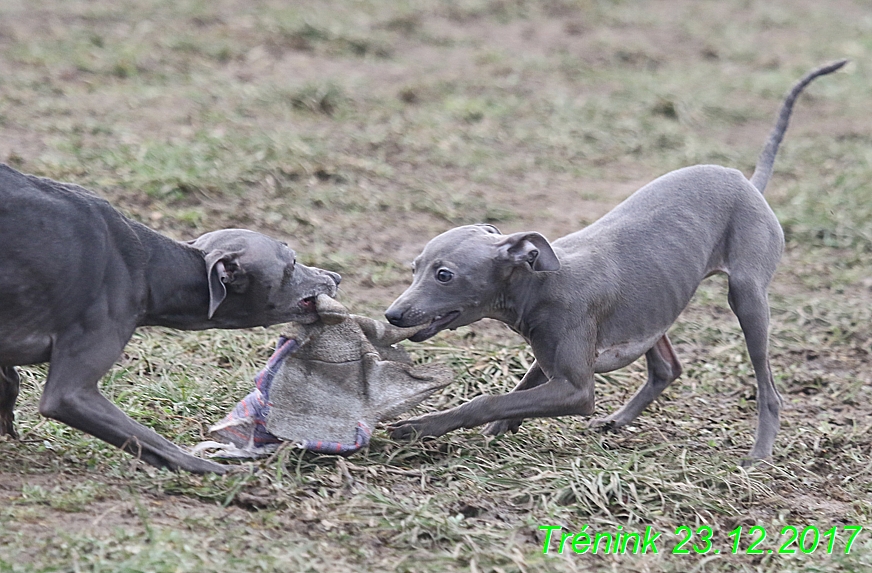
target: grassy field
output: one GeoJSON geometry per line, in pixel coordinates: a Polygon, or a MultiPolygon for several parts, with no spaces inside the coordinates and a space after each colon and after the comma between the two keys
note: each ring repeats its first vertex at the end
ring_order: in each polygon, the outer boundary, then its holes
{"type": "MultiPolygon", "coordinates": [[[[457,224],[487,221],[507,232],[536,229],[552,239],[589,224],[641,185],[676,167],[715,162],[750,172],[784,93],[806,70],[839,58],[852,58],[845,71],[817,80],[800,99],[766,194],[785,228],[788,248],[772,287],[772,369],[786,403],[774,458],[745,471],[736,464],[751,445],[756,415],[755,384],[738,325],[727,304],[724,279],[707,280],[670,334],[685,372],[635,424],[615,434],[588,430],[584,419],[527,420],[518,434],[492,439],[469,429],[426,443],[394,443],[378,428],[368,451],[344,459],[287,449],[226,476],[195,476],[155,470],[89,436],[39,417],[37,406],[46,368],[25,367],[17,413],[21,441],[0,441],[0,572],[454,571],[872,571],[872,164],[872,9],[865,0],[642,0],[279,1],[0,0],[0,160],[24,171],[75,182],[93,189],[129,215],[179,240],[228,225],[256,229],[290,242],[304,262],[343,273],[341,300],[356,312],[377,317],[410,282],[409,263],[430,237],[457,224]],[[660,532],[656,553],[621,555],[544,551],[545,525],[576,533],[660,532]],[[812,552],[780,553],[786,527],[819,529],[821,542],[812,552]],[[687,554],[673,554],[681,525],[693,531],[687,554]],[[852,525],[864,526],[846,556],[845,543],[852,525]],[[732,552],[737,527],[743,527],[738,553],[732,552]]],[[[251,377],[265,364],[281,328],[186,333],[160,329],[140,329],[101,387],[124,411],[177,443],[191,446],[252,387],[251,377]]],[[[434,411],[514,387],[533,358],[521,340],[500,324],[485,321],[408,348],[418,357],[450,364],[458,380],[412,412],[434,411]]],[[[644,380],[644,362],[597,378],[598,415],[615,410],[644,380]]]]}

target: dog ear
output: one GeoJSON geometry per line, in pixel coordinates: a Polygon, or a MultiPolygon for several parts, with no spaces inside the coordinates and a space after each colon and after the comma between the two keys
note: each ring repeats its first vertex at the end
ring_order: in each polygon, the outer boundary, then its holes
{"type": "Polygon", "coordinates": [[[209,300],[208,319],[211,319],[218,307],[226,296],[226,288],[225,284],[229,279],[222,257],[225,253],[218,251],[212,251],[204,255],[207,271],[207,277],[209,288],[209,300]]]}
{"type": "Polygon", "coordinates": [[[207,271],[207,277],[209,288],[209,301],[208,319],[211,319],[217,309],[227,296],[227,285],[234,285],[241,277],[242,273],[238,263],[239,254],[220,250],[213,250],[204,254],[207,271]]]}
{"type": "Polygon", "coordinates": [[[511,263],[517,265],[526,263],[535,271],[558,271],[561,267],[560,262],[546,238],[537,232],[521,232],[509,235],[496,244],[500,256],[511,263]]]}
{"type": "Polygon", "coordinates": [[[491,224],[485,223],[478,223],[474,225],[488,233],[500,235],[501,233],[499,229],[495,226],[491,224]]]}

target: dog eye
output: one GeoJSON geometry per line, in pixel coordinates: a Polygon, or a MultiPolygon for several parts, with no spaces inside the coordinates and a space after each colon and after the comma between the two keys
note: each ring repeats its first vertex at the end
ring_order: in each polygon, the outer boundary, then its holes
{"type": "Polygon", "coordinates": [[[447,283],[451,281],[454,275],[453,271],[443,268],[442,268],[437,271],[436,276],[437,280],[442,283],[447,283]]]}

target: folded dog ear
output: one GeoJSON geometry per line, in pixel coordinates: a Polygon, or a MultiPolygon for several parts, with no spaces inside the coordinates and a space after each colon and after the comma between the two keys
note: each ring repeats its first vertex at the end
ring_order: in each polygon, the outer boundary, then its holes
{"type": "Polygon", "coordinates": [[[537,232],[519,232],[508,236],[496,245],[501,257],[516,265],[526,263],[535,271],[558,271],[561,266],[560,262],[546,238],[537,232]]]}
{"type": "Polygon", "coordinates": [[[500,235],[501,233],[499,229],[495,226],[491,224],[487,223],[478,223],[474,225],[489,233],[494,234],[500,235]]]}
{"type": "Polygon", "coordinates": [[[203,255],[206,263],[210,298],[208,314],[208,319],[211,319],[217,309],[227,296],[227,285],[231,285],[240,278],[236,275],[242,275],[238,264],[239,254],[218,250],[213,250],[203,255]]]}

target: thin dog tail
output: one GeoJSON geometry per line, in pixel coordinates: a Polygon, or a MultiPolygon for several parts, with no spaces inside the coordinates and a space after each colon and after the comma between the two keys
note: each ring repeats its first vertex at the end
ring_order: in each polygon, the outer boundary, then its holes
{"type": "Polygon", "coordinates": [[[749,180],[762,194],[771,176],[776,155],[784,135],[787,129],[795,100],[807,85],[820,76],[832,73],[846,64],[849,60],[843,59],[811,71],[795,84],[786,97],[780,111],[775,125],[759,157],[753,174],[749,180]]]}

